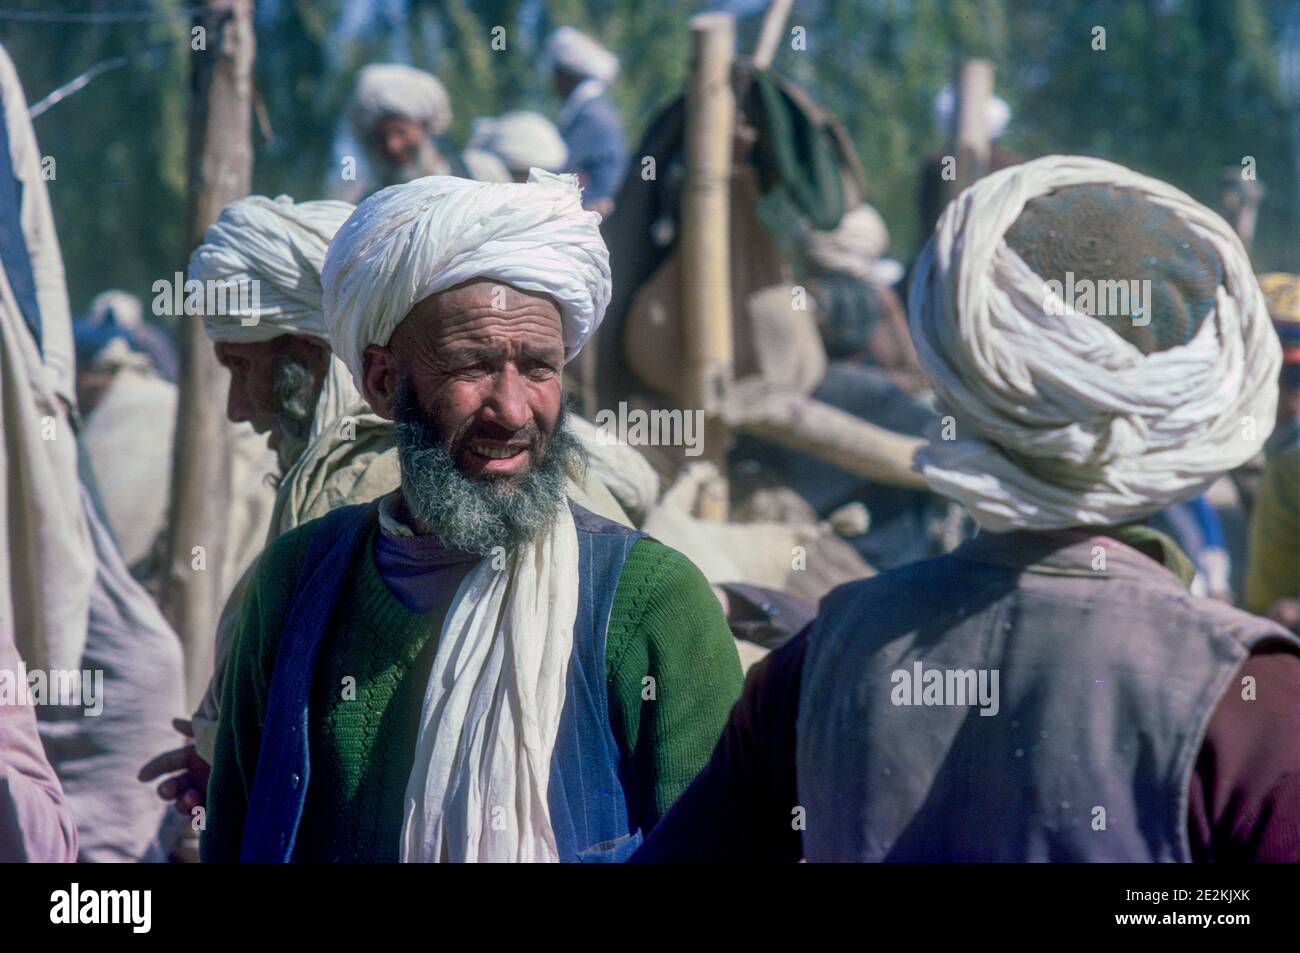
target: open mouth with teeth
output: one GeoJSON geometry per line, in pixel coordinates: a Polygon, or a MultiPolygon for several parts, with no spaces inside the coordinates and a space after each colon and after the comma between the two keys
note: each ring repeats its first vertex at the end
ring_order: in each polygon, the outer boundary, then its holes
{"type": "Polygon", "coordinates": [[[478,444],[470,446],[470,451],[477,456],[488,459],[499,460],[512,458],[521,454],[528,450],[527,446],[507,447],[497,447],[478,444]]]}

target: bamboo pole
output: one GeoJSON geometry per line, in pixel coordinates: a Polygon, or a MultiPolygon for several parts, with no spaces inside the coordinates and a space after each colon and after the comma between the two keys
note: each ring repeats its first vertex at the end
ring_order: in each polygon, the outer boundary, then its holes
{"type": "Polygon", "coordinates": [[[753,59],[753,66],[764,71],[770,67],[781,39],[794,0],[772,0],[765,13],[753,59]]]}
{"type": "MultiPolygon", "coordinates": [[[[180,329],[181,369],[169,512],[166,566],[159,600],[162,610],[179,635],[185,655],[187,699],[197,706],[211,673],[213,640],[219,615],[226,528],[231,495],[228,428],[224,415],[227,378],[204,334],[199,316],[184,316],[180,329]]],[[[226,204],[249,193],[251,185],[252,64],[254,55],[253,0],[229,0],[207,6],[193,23],[204,30],[205,49],[192,50],[185,247],[185,261],[226,204]]]]}
{"type": "Polygon", "coordinates": [[[923,477],[913,469],[913,456],[925,441],[887,430],[839,409],[796,392],[780,389],[759,381],[747,380],[733,386],[725,408],[726,421],[731,427],[803,452],[870,480],[895,486],[918,489],[927,487],[923,477]]]}
{"type": "Polygon", "coordinates": [[[1252,246],[1259,206],[1263,198],[1264,186],[1254,179],[1244,179],[1240,168],[1236,166],[1227,166],[1220,176],[1220,201],[1225,217],[1231,224],[1248,252],[1252,246]]]}
{"type": "Polygon", "coordinates": [[[703,410],[705,418],[704,460],[715,464],[720,475],[703,488],[697,511],[702,518],[725,520],[728,507],[726,476],[727,431],[719,411],[732,375],[733,355],[730,275],[729,194],[736,106],[730,75],[735,53],[735,26],[732,16],[715,13],[698,15],[690,21],[693,38],[693,60],[687,95],[686,140],[687,177],[683,205],[682,266],[687,408],[703,410]]]}
{"type": "Polygon", "coordinates": [[[953,131],[956,161],[956,180],[946,183],[949,188],[948,201],[988,173],[990,163],[991,145],[986,120],[987,103],[994,92],[994,63],[984,59],[964,60],[959,69],[955,91],[956,99],[953,131]]]}

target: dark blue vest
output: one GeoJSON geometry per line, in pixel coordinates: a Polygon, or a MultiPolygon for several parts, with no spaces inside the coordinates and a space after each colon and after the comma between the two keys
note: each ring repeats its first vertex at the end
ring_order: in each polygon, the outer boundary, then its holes
{"type": "MultiPolygon", "coordinates": [[[[548,799],[560,859],[567,862],[620,862],[628,857],[642,841],[642,831],[631,829],[620,773],[620,752],[610,725],[605,659],[606,630],[622,566],[633,545],[643,534],[611,522],[570,502],[578,534],[580,595],[564,707],[553,754],[548,799]]],[[[340,593],[344,590],[371,527],[372,504],[338,508],[321,519],[313,535],[281,635],[264,718],[261,745],[241,846],[242,862],[289,862],[299,858],[294,852],[310,777],[309,701],[318,652],[329,626],[340,593]]]]}

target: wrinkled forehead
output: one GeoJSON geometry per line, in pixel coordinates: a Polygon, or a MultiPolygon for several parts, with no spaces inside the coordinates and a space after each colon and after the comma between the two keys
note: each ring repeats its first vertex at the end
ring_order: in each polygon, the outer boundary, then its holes
{"type": "Polygon", "coordinates": [[[564,349],[561,312],[554,300],[544,293],[524,290],[493,279],[473,279],[427,297],[416,304],[395,330],[390,344],[443,347],[458,344],[498,343],[511,339],[526,341],[535,347],[557,348],[562,358],[564,349]]]}

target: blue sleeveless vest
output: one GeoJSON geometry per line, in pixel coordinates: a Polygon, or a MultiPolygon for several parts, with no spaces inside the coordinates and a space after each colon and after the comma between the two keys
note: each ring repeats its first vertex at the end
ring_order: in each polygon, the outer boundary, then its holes
{"type": "MultiPolygon", "coordinates": [[[[607,520],[570,502],[578,534],[580,595],[564,707],[553,753],[548,799],[560,860],[568,862],[621,862],[641,844],[642,831],[631,830],[620,772],[620,753],[610,725],[605,658],[606,630],[619,577],[628,552],[643,534],[607,520]]],[[[372,504],[342,507],[322,517],[312,538],[284,626],[270,685],[258,761],[241,844],[241,862],[293,862],[310,776],[309,699],[319,648],[329,628],[339,595],[346,587],[351,568],[369,534],[372,504]]]]}

